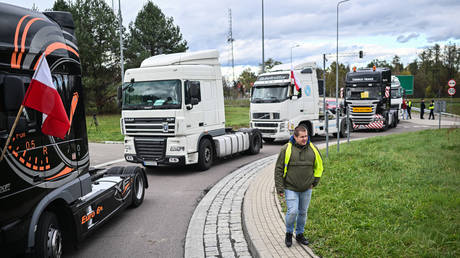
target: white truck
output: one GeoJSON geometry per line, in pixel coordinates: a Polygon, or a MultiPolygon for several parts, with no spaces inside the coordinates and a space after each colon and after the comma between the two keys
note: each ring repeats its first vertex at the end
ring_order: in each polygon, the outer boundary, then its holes
{"type": "MultiPolygon", "coordinates": [[[[322,93],[322,83],[319,88],[319,81],[316,74],[316,65],[313,63],[304,63],[295,66],[293,70],[294,78],[292,77],[290,68],[285,65],[279,65],[272,68],[270,72],[259,75],[251,92],[250,115],[250,122],[251,128],[255,128],[260,130],[264,141],[269,142],[288,139],[297,125],[303,125],[307,128],[309,136],[312,136],[326,133],[326,122],[323,107],[323,98],[320,98],[320,90],[322,93]],[[293,82],[295,77],[301,89],[298,92],[293,82]]],[[[329,133],[337,134],[336,119],[336,115],[327,110],[328,118],[329,133]]],[[[340,137],[346,136],[346,119],[340,116],[340,137]]]]}
{"type": "Polygon", "coordinates": [[[397,122],[394,126],[396,127],[397,123],[400,123],[399,122],[399,118],[401,114],[402,116],[402,110],[401,110],[403,99],[403,88],[402,88],[399,80],[398,77],[392,75],[391,78],[391,108],[395,113],[396,111],[397,122]]]}
{"type": "Polygon", "coordinates": [[[218,58],[219,54],[217,50],[206,50],[204,51],[192,52],[153,56],[144,60],[139,68],[127,70],[124,77],[124,84],[118,89],[118,96],[122,104],[121,130],[124,135],[125,159],[130,162],[140,163],[145,167],[151,167],[161,165],[182,165],[197,164],[199,169],[205,170],[210,168],[215,157],[222,157],[242,152],[253,154],[258,153],[262,147],[262,139],[259,130],[247,128],[234,131],[230,128],[225,128],[224,100],[221,70],[218,58]]]}

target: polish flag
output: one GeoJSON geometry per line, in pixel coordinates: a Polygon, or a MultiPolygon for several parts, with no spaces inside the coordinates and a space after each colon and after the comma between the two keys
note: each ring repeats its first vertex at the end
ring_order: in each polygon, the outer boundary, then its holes
{"type": "Polygon", "coordinates": [[[299,84],[296,79],[294,75],[294,71],[292,69],[291,71],[291,79],[294,81],[295,87],[298,92],[300,91],[300,87],[299,84]]]}
{"type": "Polygon", "coordinates": [[[24,106],[31,108],[43,113],[42,133],[53,136],[63,139],[70,127],[70,124],[60,96],[52,81],[50,69],[44,55],[43,55],[40,60],[37,68],[33,76],[24,98],[23,103],[24,106]]]}

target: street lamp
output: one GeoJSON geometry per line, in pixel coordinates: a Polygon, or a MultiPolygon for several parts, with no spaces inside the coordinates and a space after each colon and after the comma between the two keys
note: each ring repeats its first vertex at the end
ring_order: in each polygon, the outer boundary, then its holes
{"type": "Polygon", "coordinates": [[[292,60],[292,52],[293,48],[299,47],[301,45],[297,44],[293,46],[292,46],[290,50],[290,56],[291,70],[293,69],[292,60]]]}
{"type": "Polygon", "coordinates": [[[262,5],[262,72],[260,73],[264,73],[265,66],[264,57],[264,2],[263,0],[261,1],[262,5]]]}
{"type": "Polygon", "coordinates": [[[121,81],[123,85],[124,79],[124,64],[123,51],[123,47],[122,30],[122,22],[121,5],[120,0],[118,1],[119,5],[119,25],[120,43],[120,51],[121,75],[121,81]]]}
{"type": "Polygon", "coordinates": [[[339,5],[346,2],[351,1],[349,0],[342,0],[337,3],[337,31],[336,36],[337,41],[336,46],[336,113],[337,121],[336,119],[337,135],[337,151],[338,153],[340,149],[339,148],[340,133],[339,116],[338,110],[339,106],[338,95],[338,78],[339,74],[338,53],[338,45],[339,35],[338,31],[339,25],[339,5]]]}

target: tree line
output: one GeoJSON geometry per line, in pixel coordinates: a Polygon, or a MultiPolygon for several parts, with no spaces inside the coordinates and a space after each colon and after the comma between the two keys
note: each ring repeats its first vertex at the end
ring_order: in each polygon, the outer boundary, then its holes
{"type": "MultiPolygon", "coordinates": [[[[104,0],[55,0],[52,10],[57,11],[66,11],[72,14],[75,26],[75,34],[79,45],[80,59],[82,70],[82,83],[86,93],[84,101],[88,113],[109,113],[117,110],[116,97],[117,87],[121,81],[119,29],[120,19],[104,0]]],[[[125,69],[139,67],[141,62],[146,58],[154,55],[181,52],[188,50],[187,41],[183,39],[179,27],[175,25],[172,17],[166,17],[158,6],[149,0],[138,13],[134,22],[130,22],[128,28],[122,27],[123,39],[124,65],[125,69]]]]}

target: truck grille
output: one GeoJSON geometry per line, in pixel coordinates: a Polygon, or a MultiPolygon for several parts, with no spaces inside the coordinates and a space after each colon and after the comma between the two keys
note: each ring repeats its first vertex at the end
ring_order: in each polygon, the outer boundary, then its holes
{"type": "Polygon", "coordinates": [[[254,123],[254,126],[257,127],[276,127],[274,128],[278,127],[278,123],[254,123]]]}
{"type": "Polygon", "coordinates": [[[252,116],[253,119],[280,119],[280,113],[276,112],[272,113],[253,113],[252,116]]]}
{"type": "Polygon", "coordinates": [[[276,129],[272,130],[273,129],[259,129],[260,132],[264,134],[276,134],[277,130],[276,132],[276,129]]]}
{"type": "Polygon", "coordinates": [[[145,161],[155,161],[163,158],[164,156],[166,144],[166,138],[135,138],[134,140],[136,152],[138,157],[145,161]]]}
{"type": "Polygon", "coordinates": [[[358,124],[367,124],[373,121],[375,113],[376,106],[374,105],[350,105],[350,115],[353,121],[353,123],[358,124]]]}
{"type": "Polygon", "coordinates": [[[169,118],[124,118],[125,134],[129,136],[148,135],[174,135],[175,129],[175,120],[174,116],[169,118]]]}

